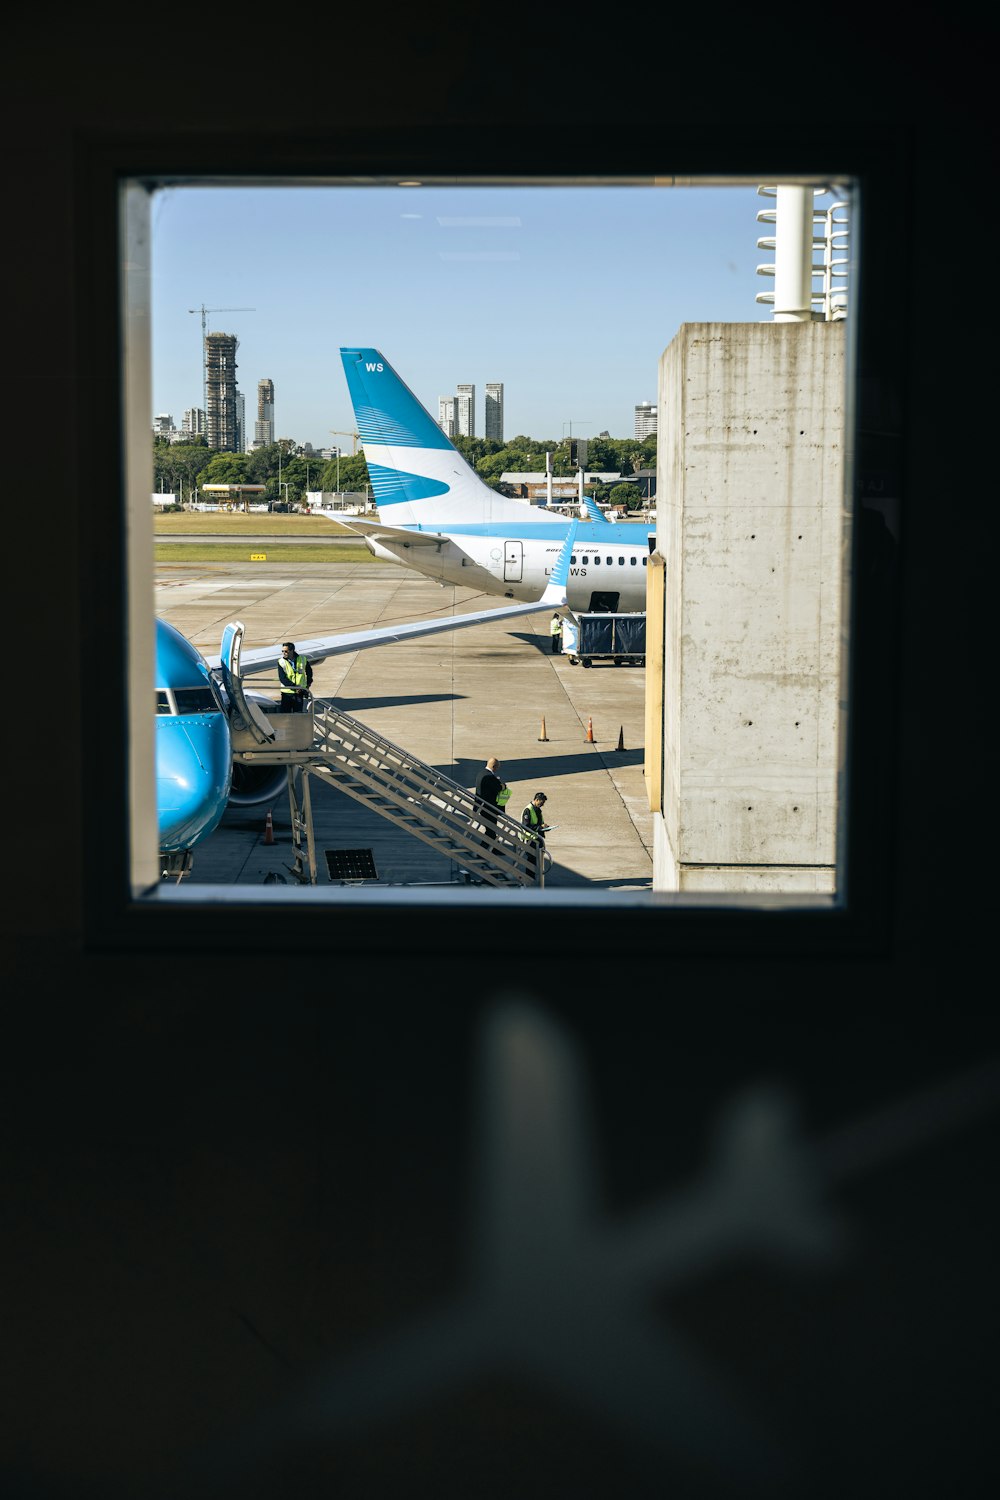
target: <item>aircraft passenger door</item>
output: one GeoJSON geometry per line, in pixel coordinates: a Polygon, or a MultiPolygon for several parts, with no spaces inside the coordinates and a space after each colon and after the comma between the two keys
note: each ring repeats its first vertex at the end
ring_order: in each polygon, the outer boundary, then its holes
{"type": "Polygon", "coordinates": [[[523,542],[508,539],[505,543],[504,552],[504,582],[518,582],[522,581],[523,565],[523,542]]]}
{"type": "Polygon", "coordinates": [[[236,718],[240,723],[233,722],[233,728],[244,727],[259,745],[275,741],[275,731],[263,712],[252,699],[247,699],[243,689],[240,671],[240,656],[244,630],[242,621],[226,625],[223,635],[220,654],[223,682],[236,718]]]}

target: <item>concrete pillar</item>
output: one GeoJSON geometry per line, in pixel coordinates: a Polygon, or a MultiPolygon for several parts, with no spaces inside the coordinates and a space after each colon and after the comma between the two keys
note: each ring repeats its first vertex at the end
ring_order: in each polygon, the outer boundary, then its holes
{"type": "Polygon", "coordinates": [[[663,619],[662,810],[654,819],[654,889],[673,891],[734,891],[829,892],[834,890],[840,759],[844,575],[848,520],[845,499],[845,329],[842,323],[684,324],[660,360],[656,537],[665,565],[663,619]]]}

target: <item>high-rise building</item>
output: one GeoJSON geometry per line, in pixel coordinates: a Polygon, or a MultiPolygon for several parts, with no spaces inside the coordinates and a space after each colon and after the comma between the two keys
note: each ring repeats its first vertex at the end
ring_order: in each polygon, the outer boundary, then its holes
{"type": "Polygon", "coordinates": [[[207,438],[208,448],[218,451],[238,451],[237,426],[236,378],[238,339],[234,334],[215,332],[205,335],[205,349],[207,438]]]}
{"type": "Polygon", "coordinates": [[[450,439],[454,438],[458,432],[457,401],[456,396],[440,396],[438,403],[439,409],[438,424],[446,436],[450,439]]]}
{"type": "Polygon", "coordinates": [[[475,386],[471,384],[459,384],[456,388],[456,396],[457,432],[459,436],[475,437],[475,386]]]}
{"type": "Polygon", "coordinates": [[[634,409],[634,437],[640,440],[657,433],[657,407],[655,403],[643,402],[636,405],[634,409]]]}
{"type": "Polygon", "coordinates": [[[182,443],[188,439],[186,428],[177,428],[174,424],[174,420],[172,414],[159,414],[154,417],[152,429],[154,437],[165,439],[172,444],[182,443]]]}
{"type": "Polygon", "coordinates": [[[236,395],[236,451],[242,452],[247,450],[248,446],[246,438],[247,429],[246,425],[245,398],[242,392],[237,388],[236,395]]]}
{"type": "Polygon", "coordinates": [[[502,383],[488,382],[485,388],[485,439],[495,440],[502,443],[504,422],[503,415],[504,388],[502,383]]]}
{"type": "Polygon", "coordinates": [[[258,406],[252,448],[258,448],[271,445],[274,441],[274,389],[273,380],[263,379],[258,382],[258,406]]]}
{"type": "Polygon", "coordinates": [[[197,436],[204,436],[206,431],[205,411],[201,408],[192,408],[185,410],[182,422],[182,430],[185,435],[190,437],[197,436]]]}

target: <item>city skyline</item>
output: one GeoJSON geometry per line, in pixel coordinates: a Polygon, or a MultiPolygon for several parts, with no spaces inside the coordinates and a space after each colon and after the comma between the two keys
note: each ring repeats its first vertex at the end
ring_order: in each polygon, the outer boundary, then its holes
{"type": "MultiPolygon", "coordinates": [[[[355,423],[339,359],[340,345],[378,346],[429,412],[436,413],[440,394],[496,381],[504,384],[504,438],[630,437],[638,404],[656,401],[659,358],[684,322],[769,322],[770,314],[754,297],[769,285],[755,271],[768,254],[756,245],[768,228],[755,220],[765,202],[753,187],[171,187],[155,192],[152,210],[152,294],[153,414],[178,414],[202,404],[202,329],[236,336],[238,390],[253,401],[260,380],[273,382],[274,436],[319,448],[346,446],[355,423]]],[[[483,413],[476,410],[476,432],[484,432],[483,413]]]]}

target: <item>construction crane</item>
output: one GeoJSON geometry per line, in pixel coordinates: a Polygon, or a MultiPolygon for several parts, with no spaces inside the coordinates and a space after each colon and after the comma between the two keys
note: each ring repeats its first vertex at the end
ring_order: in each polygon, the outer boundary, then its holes
{"type": "Polygon", "coordinates": [[[207,314],[218,312],[241,311],[256,311],[252,308],[210,308],[203,305],[198,308],[188,309],[189,313],[196,313],[200,311],[201,317],[202,339],[203,394],[203,410],[207,424],[207,379],[205,365],[205,344],[207,324],[207,314]]]}
{"type": "Polygon", "coordinates": [[[328,430],[331,435],[351,436],[352,440],[352,456],[356,456],[356,442],[360,434],[357,432],[350,432],[339,430],[328,430]]]}
{"type": "Polygon", "coordinates": [[[208,313],[236,311],[254,311],[257,309],[249,308],[208,308],[201,304],[200,308],[188,309],[189,313],[201,313],[202,338],[205,339],[207,325],[206,321],[208,313]]]}

